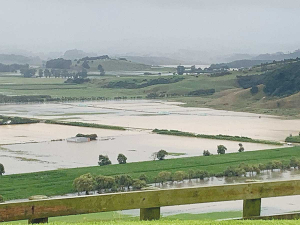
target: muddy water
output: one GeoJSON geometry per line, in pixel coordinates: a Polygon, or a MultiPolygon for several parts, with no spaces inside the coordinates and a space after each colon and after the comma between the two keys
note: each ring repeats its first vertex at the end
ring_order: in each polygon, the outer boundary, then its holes
{"type": "MultiPolygon", "coordinates": [[[[166,216],[171,215],[183,213],[189,213],[196,214],[226,211],[241,211],[243,207],[243,201],[229,201],[227,202],[220,202],[206,203],[187,205],[176,206],[162,207],[161,210],[162,215],[166,216]]],[[[299,204],[300,200],[300,196],[290,196],[286,197],[266,198],[262,198],[262,206],[261,215],[270,215],[288,213],[298,211],[300,210],[299,204]]],[[[166,188],[180,188],[185,187],[208,186],[223,185],[227,184],[240,183],[244,183],[246,179],[249,179],[249,177],[241,177],[237,178],[211,178],[203,180],[204,181],[196,180],[186,181],[178,183],[169,184],[162,186],[157,184],[156,187],[165,189],[166,188]]],[[[274,181],[285,180],[300,179],[300,170],[291,170],[293,171],[278,172],[280,171],[262,173],[261,175],[250,177],[252,179],[257,179],[263,181],[274,181]]],[[[124,213],[137,216],[139,215],[139,210],[128,210],[122,212],[124,213]]]]}
{"type": "Polygon", "coordinates": [[[152,129],[156,128],[163,129],[173,129],[198,133],[209,134],[222,134],[242,136],[247,136],[253,138],[282,141],[290,134],[298,134],[300,125],[300,120],[283,120],[278,117],[246,113],[226,111],[203,108],[190,108],[180,107],[181,103],[149,100],[129,100],[125,101],[107,101],[93,102],[71,103],[45,104],[11,105],[2,105],[0,113],[4,115],[16,115],[30,117],[49,119],[58,119],[72,121],[80,121],[137,128],[152,129]]]}
{"type": "MultiPolygon", "coordinates": [[[[149,131],[141,130],[117,131],[92,128],[88,128],[48,124],[31,124],[29,125],[20,125],[0,126],[0,132],[1,140],[0,157],[1,161],[5,166],[7,174],[31,172],[56,169],[61,168],[71,168],[97,165],[98,158],[99,154],[108,155],[113,163],[117,163],[117,156],[120,152],[127,157],[129,162],[146,161],[153,160],[151,156],[154,152],[164,149],[169,152],[178,153],[184,153],[178,157],[200,156],[204,149],[216,154],[217,145],[224,144],[228,149],[228,153],[237,151],[239,147],[237,142],[197,138],[169,136],[153,134],[149,131]],[[98,136],[98,140],[85,143],[69,143],[65,139],[76,135],[78,133],[96,133],[98,136]]],[[[244,143],[245,151],[249,151],[274,148],[278,148],[278,146],[267,145],[251,143],[244,143]]],[[[175,156],[170,156],[167,158],[175,158],[175,156]]]]}

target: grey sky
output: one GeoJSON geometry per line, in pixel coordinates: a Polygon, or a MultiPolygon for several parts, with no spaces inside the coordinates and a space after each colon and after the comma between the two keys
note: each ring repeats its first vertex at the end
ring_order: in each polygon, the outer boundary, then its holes
{"type": "Polygon", "coordinates": [[[176,0],[50,0],[0,0],[0,12],[1,38],[0,49],[23,49],[28,51],[39,52],[63,51],[75,48],[105,54],[120,54],[131,53],[148,54],[173,53],[180,49],[185,49],[216,54],[245,53],[260,53],[282,51],[291,51],[300,48],[300,0],[176,0]]]}

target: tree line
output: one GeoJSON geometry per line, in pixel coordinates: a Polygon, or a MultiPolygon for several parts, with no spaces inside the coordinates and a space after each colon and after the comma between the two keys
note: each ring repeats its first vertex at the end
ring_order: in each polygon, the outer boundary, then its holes
{"type": "Polygon", "coordinates": [[[176,182],[178,183],[187,180],[197,179],[202,180],[213,177],[251,177],[262,173],[266,171],[272,171],[276,170],[283,171],[293,169],[300,169],[300,160],[293,157],[289,160],[275,160],[265,163],[261,163],[257,165],[251,165],[244,163],[240,163],[237,167],[231,166],[227,167],[223,172],[215,173],[210,173],[205,170],[190,169],[186,171],[177,171],[173,172],[167,171],[162,171],[157,174],[153,179],[149,179],[149,177],[145,174],[141,174],[136,180],[127,174],[118,175],[114,176],[101,176],[103,175],[92,176],[90,173],[82,175],[74,180],[73,185],[74,189],[79,193],[84,191],[87,195],[92,191],[97,191],[98,193],[102,193],[124,191],[139,190],[147,186],[147,183],[151,183],[163,185],[169,182],[173,183],[176,182]]]}

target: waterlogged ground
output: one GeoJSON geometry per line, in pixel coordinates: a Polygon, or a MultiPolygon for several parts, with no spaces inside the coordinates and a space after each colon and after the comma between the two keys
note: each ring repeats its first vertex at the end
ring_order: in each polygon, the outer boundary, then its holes
{"type": "MultiPolygon", "coordinates": [[[[155,186],[159,188],[181,188],[186,187],[209,186],[243,183],[247,180],[251,179],[265,181],[271,181],[288,180],[299,179],[300,175],[300,170],[292,170],[290,171],[281,172],[279,171],[269,172],[265,172],[259,175],[251,177],[223,178],[215,178],[206,179],[202,181],[198,180],[187,180],[179,183],[175,182],[172,184],[166,184],[162,186],[157,184],[155,186]]],[[[242,211],[243,205],[243,201],[237,201],[217,202],[209,203],[205,203],[188,205],[174,206],[162,207],[161,209],[162,215],[166,216],[185,213],[197,214],[217,212],[221,212],[242,211]]],[[[299,211],[300,196],[286,196],[288,197],[264,198],[262,200],[262,204],[261,215],[270,215],[297,212],[299,211]]],[[[139,210],[128,210],[122,212],[124,213],[137,216],[139,215],[139,210]]]]}
{"type": "Polygon", "coordinates": [[[0,114],[5,115],[10,115],[48,119],[53,119],[71,121],[81,121],[86,122],[129,127],[134,128],[152,129],[156,128],[161,129],[172,129],[203,134],[211,134],[215,135],[220,134],[243,136],[260,139],[283,141],[289,134],[298,135],[300,124],[300,120],[284,120],[277,117],[257,114],[216,110],[204,108],[190,108],[180,107],[181,103],[150,100],[128,100],[124,101],[109,101],[87,102],[60,103],[54,104],[1,105],[0,114]]]}
{"type": "MultiPolygon", "coordinates": [[[[173,153],[179,153],[178,156],[169,156],[166,158],[197,156],[201,155],[204,149],[208,150],[213,153],[216,153],[217,145],[224,144],[228,149],[228,153],[237,151],[239,147],[237,142],[229,141],[183,137],[170,136],[154,134],[147,130],[136,130],[120,131],[70,126],[39,123],[40,124],[0,126],[1,145],[0,148],[0,158],[6,169],[6,174],[21,173],[31,172],[64,168],[71,168],[97,165],[98,158],[99,154],[108,155],[113,163],[117,163],[117,157],[119,153],[123,153],[128,159],[128,162],[132,162],[154,160],[151,156],[153,153],[163,149],[173,153]],[[85,143],[69,143],[65,139],[76,135],[78,133],[96,133],[98,136],[98,140],[85,143]]],[[[252,143],[244,143],[245,151],[249,151],[274,148],[278,148],[278,146],[267,145],[252,143]]]]}

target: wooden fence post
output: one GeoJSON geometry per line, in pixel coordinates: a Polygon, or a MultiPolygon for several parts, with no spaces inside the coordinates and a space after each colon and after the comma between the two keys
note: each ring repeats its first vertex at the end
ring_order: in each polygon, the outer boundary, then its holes
{"type": "Polygon", "coordinates": [[[44,223],[48,223],[48,218],[38,218],[34,219],[30,219],[28,220],[28,224],[35,224],[44,223]]]}
{"type": "Polygon", "coordinates": [[[140,220],[159,220],[160,218],[160,207],[156,207],[154,208],[141,208],[140,211],[140,220]]]}
{"type": "Polygon", "coordinates": [[[261,198],[257,199],[245,199],[243,202],[243,218],[246,218],[254,216],[260,216],[261,208],[261,198]]]}

